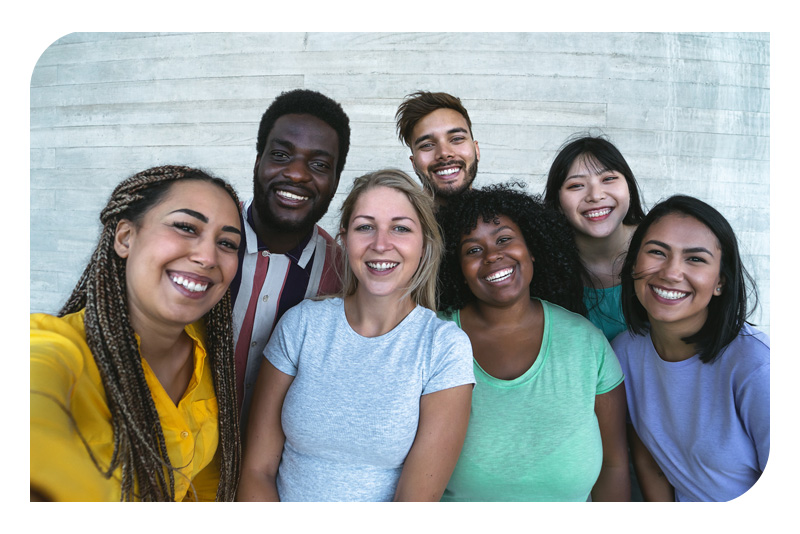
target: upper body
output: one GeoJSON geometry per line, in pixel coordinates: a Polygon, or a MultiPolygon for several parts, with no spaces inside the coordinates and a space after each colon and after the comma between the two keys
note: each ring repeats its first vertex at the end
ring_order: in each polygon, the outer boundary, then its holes
{"type": "Polygon", "coordinates": [[[683,361],[671,362],[663,360],[655,350],[650,335],[633,336],[624,332],[612,342],[626,378],[625,382],[630,419],[637,434],[674,488],[676,501],[728,501],[745,493],[759,479],[768,459],[770,442],[769,429],[769,341],[768,336],[746,324],[734,341],[712,363],[702,363],[697,355],[683,361]]]}
{"type": "MultiPolygon", "coordinates": [[[[476,379],[469,425],[463,450],[442,500],[447,501],[586,501],[599,475],[603,458],[603,448],[595,408],[596,396],[607,393],[619,386],[624,378],[615,356],[604,337],[582,317],[545,301],[541,301],[544,311],[544,331],[540,350],[532,366],[517,378],[505,380],[489,375],[475,360],[474,369],[476,379]]],[[[459,312],[440,315],[461,325],[459,312]]]]}
{"type": "Polygon", "coordinates": [[[237,393],[241,408],[241,421],[247,421],[255,383],[263,357],[264,350],[275,326],[284,313],[304,299],[339,292],[341,285],[338,274],[341,257],[339,247],[325,230],[317,225],[295,248],[284,254],[272,253],[258,237],[253,228],[251,200],[242,205],[242,242],[239,249],[240,266],[231,288],[237,379],[237,393]]]}
{"type": "MultiPolygon", "coordinates": [[[[109,479],[105,478],[92,461],[80,437],[84,437],[100,468],[107,468],[113,452],[112,422],[98,368],[86,342],[83,311],[59,318],[44,314],[31,314],[31,386],[30,409],[31,441],[31,485],[48,498],[60,501],[120,501],[120,468],[109,479]]],[[[219,465],[216,457],[218,441],[218,418],[217,401],[205,347],[202,320],[184,329],[193,341],[193,369],[189,385],[177,405],[168,395],[145,360],[141,360],[144,374],[158,412],[171,462],[179,471],[175,476],[175,500],[215,500],[219,478],[219,465]]]]}
{"type": "Polygon", "coordinates": [[[286,438],[277,480],[280,499],[286,501],[384,501],[393,499],[405,459],[414,441],[417,430],[421,397],[445,389],[474,382],[469,339],[453,325],[439,320],[431,310],[418,306],[393,330],[379,337],[363,337],[352,329],[346,320],[342,298],[319,301],[305,301],[288,312],[279,324],[264,354],[279,371],[295,377],[283,403],[282,424],[286,438]]]}

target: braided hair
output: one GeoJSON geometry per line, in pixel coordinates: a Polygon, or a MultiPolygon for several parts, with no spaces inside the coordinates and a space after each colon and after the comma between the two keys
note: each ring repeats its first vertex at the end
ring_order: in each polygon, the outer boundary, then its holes
{"type": "Polygon", "coordinates": [[[508,217],[520,228],[528,250],[536,259],[533,278],[530,285],[530,297],[538,297],[585,316],[586,310],[583,300],[582,276],[584,269],[579,258],[573,231],[563,214],[545,208],[539,196],[531,196],[513,187],[525,185],[511,183],[494,185],[468,191],[450,201],[437,212],[437,219],[442,228],[445,244],[444,256],[439,272],[437,288],[438,309],[450,312],[461,309],[476,298],[465,282],[460,263],[460,245],[463,236],[472,232],[480,220],[488,223],[501,215],[508,217]]]}
{"type": "MultiPolygon", "coordinates": [[[[106,468],[100,466],[85,441],[90,456],[105,478],[110,478],[117,468],[121,468],[121,500],[175,501],[174,477],[179,468],[171,465],[158,413],[144,375],[138,346],[130,320],[126,290],[125,260],[116,255],[114,241],[117,223],[124,218],[137,225],[144,215],[163,198],[171,186],[178,180],[198,180],[212,183],[224,189],[238,206],[238,198],[231,185],[200,170],[179,166],[163,166],[145,170],[126,179],[116,187],[100,216],[102,229],[98,244],[70,297],[60,311],[59,317],[85,309],[85,327],[87,342],[100,372],[111,416],[114,447],[110,465],[106,468]]],[[[228,292],[205,316],[206,343],[219,412],[220,481],[216,497],[218,501],[234,501],[238,480],[241,451],[235,382],[231,301],[228,292]]]]}

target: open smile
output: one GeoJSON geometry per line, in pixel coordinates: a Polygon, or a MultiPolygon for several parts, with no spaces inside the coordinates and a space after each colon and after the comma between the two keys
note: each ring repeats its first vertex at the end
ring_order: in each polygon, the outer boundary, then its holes
{"type": "Polygon", "coordinates": [[[650,288],[656,296],[663,300],[670,301],[678,301],[688,296],[690,293],[681,291],[673,290],[669,290],[654,286],[650,285],[650,288]]]}
{"type": "Polygon", "coordinates": [[[366,262],[366,264],[369,269],[378,273],[384,273],[392,270],[396,268],[399,264],[398,262],[387,262],[366,262]]]}
{"type": "Polygon", "coordinates": [[[492,283],[496,283],[501,282],[511,277],[515,270],[514,268],[504,268],[489,275],[483,278],[488,282],[492,283]]]}
{"type": "Polygon", "coordinates": [[[184,294],[195,298],[204,294],[213,283],[208,279],[204,277],[197,277],[193,276],[188,273],[179,274],[175,273],[169,273],[169,278],[178,289],[184,294]]]}
{"type": "Polygon", "coordinates": [[[451,181],[457,178],[461,171],[463,165],[459,165],[440,168],[432,173],[438,178],[443,181],[451,181]]]}
{"type": "Polygon", "coordinates": [[[582,213],[582,216],[587,219],[594,222],[605,220],[610,214],[614,209],[607,207],[606,208],[602,208],[590,210],[582,213]]]}

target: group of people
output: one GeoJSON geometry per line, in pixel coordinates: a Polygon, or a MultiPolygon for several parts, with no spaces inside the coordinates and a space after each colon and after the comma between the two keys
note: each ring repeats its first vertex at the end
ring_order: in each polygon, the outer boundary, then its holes
{"type": "Polygon", "coordinates": [[[742,264],[733,229],[719,212],[701,200],[679,194],[644,211],[633,172],[617,148],[605,138],[584,136],[569,141],[553,160],[543,195],[526,193],[524,184],[509,183],[475,188],[480,152],[467,111],[456,96],[423,91],[408,95],[397,109],[397,131],[420,183],[398,169],[382,169],[354,179],[343,204],[336,239],[317,225],[336,193],[351,143],[349,119],[339,104],[316,91],[296,90],[280,94],[263,114],[258,132],[252,198],[241,203],[231,185],[198,169],[168,165],[139,172],[118,185],[101,214],[101,239],[70,297],[57,315],[31,314],[31,500],[454,501],[627,501],[634,481],[645,500],[726,501],[742,495],[760,478],[769,454],[769,338],[746,322],[755,285],[742,264]]]}

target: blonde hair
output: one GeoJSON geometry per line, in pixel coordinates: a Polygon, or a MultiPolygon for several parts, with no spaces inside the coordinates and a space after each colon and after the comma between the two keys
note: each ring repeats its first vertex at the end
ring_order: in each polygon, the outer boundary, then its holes
{"type": "Polygon", "coordinates": [[[436,311],[436,288],[437,276],[443,248],[441,232],[434,214],[433,200],[430,194],[405,173],[396,169],[384,169],[356,178],[348,195],[341,208],[339,231],[337,238],[342,246],[345,256],[342,265],[342,289],[341,296],[349,296],[355,293],[358,286],[358,281],[350,267],[347,249],[344,245],[344,239],[358,199],[366,192],[377,187],[386,187],[403,193],[415,209],[421,225],[423,236],[423,253],[418,267],[411,279],[406,294],[417,304],[436,311]]]}

